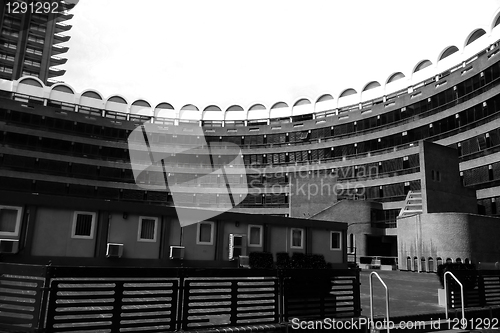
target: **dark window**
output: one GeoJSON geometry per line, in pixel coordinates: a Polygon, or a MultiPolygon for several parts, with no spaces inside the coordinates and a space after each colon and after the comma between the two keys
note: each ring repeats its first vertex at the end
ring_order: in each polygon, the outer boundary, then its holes
{"type": "Polygon", "coordinates": [[[73,237],[78,238],[93,238],[94,221],[95,215],[92,213],[80,213],[75,213],[75,218],[73,228],[73,237]]]}
{"type": "Polygon", "coordinates": [[[140,228],[141,228],[140,233],[140,240],[156,240],[156,219],[146,218],[141,218],[140,223],[141,223],[140,228]]]}

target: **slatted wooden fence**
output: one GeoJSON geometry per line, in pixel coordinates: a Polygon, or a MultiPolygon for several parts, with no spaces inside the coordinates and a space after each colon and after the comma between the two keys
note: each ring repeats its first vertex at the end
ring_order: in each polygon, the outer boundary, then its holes
{"type": "Polygon", "coordinates": [[[236,269],[154,268],[41,266],[0,263],[0,331],[24,332],[87,333],[195,331],[193,330],[236,328],[267,332],[283,330],[283,324],[294,318],[339,318],[360,317],[359,270],[270,270],[236,269]]]}
{"type": "Polygon", "coordinates": [[[38,328],[43,307],[46,297],[45,293],[46,279],[46,266],[28,265],[6,264],[0,263],[0,330],[5,329],[17,329],[29,332],[38,328]]]}
{"type": "MultiPolygon", "coordinates": [[[[457,271],[453,271],[453,274],[457,276],[459,279],[467,274],[474,274],[477,280],[474,288],[465,288],[464,292],[465,306],[466,308],[475,307],[483,307],[500,306],[500,270],[479,270],[471,272],[457,271]]],[[[450,308],[461,308],[461,297],[458,285],[451,283],[453,287],[449,289],[448,296],[448,303],[450,308]]],[[[451,277],[450,279],[447,281],[451,281],[451,277]]]]}

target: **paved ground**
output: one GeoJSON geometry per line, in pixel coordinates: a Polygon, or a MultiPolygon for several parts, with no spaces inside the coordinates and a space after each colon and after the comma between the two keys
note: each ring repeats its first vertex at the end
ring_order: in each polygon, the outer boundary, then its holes
{"type": "MultiPolygon", "coordinates": [[[[423,273],[392,271],[382,271],[376,270],[389,288],[389,305],[390,317],[406,316],[410,315],[439,313],[444,315],[445,311],[444,307],[438,306],[438,288],[442,288],[435,273],[423,273]]],[[[375,316],[380,315],[385,317],[385,290],[376,277],[373,277],[374,311],[375,316]]],[[[361,285],[361,295],[362,315],[370,317],[369,284],[369,278],[370,270],[363,270],[360,275],[361,285]]],[[[482,329],[484,330],[462,331],[461,330],[449,331],[452,333],[457,332],[499,333],[499,329],[491,330],[482,329]]]]}
{"type": "MultiPolygon", "coordinates": [[[[380,271],[375,271],[379,274],[389,288],[389,305],[390,316],[402,316],[419,314],[438,313],[445,313],[444,307],[438,306],[438,288],[441,288],[439,281],[435,273],[424,273],[393,271],[380,271]]],[[[374,315],[385,315],[385,290],[376,277],[373,277],[374,305],[374,315]]],[[[366,316],[370,316],[369,289],[369,278],[370,270],[363,270],[360,275],[361,285],[361,296],[362,314],[366,316]]]]}

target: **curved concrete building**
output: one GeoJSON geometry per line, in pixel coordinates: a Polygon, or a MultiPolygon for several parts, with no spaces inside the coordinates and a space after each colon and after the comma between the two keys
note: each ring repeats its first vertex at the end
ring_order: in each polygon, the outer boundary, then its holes
{"type": "MultiPolygon", "coordinates": [[[[189,207],[291,217],[319,219],[349,223],[346,247],[361,261],[381,257],[392,263],[398,256],[401,269],[434,270],[437,260],[494,261],[499,255],[498,248],[489,254],[467,242],[474,216],[500,223],[500,94],[500,21],[498,12],[488,27],[474,29],[460,45],[445,45],[440,53],[381,78],[337,91],[326,92],[314,99],[300,97],[290,101],[277,101],[271,105],[255,104],[224,107],[216,105],[172,105],[167,101],[130,100],[118,94],[107,97],[95,90],[77,91],[67,84],[44,85],[38,78],[26,76],[14,81],[0,80],[1,109],[0,114],[0,189],[9,191],[121,202],[138,202],[161,206],[181,205],[169,187],[182,182],[183,204],[189,207]],[[169,164],[169,185],[165,185],[166,173],[149,171],[135,176],[130,158],[130,140],[143,140],[142,133],[134,139],[134,131],[145,124],[156,125],[156,132],[144,132],[151,153],[166,156],[187,155],[193,163],[202,165],[200,149],[211,146],[211,167],[225,168],[226,174],[213,177],[209,186],[199,176],[199,170],[179,161],[169,164]],[[422,223],[432,239],[432,244],[413,246],[408,227],[418,216],[431,216],[422,223]],[[459,250],[438,242],[452,234],[440,233],[453,218],[443,213],[460,214],[459,250]],[[228,144],[240,147],[241,164],[224,159],[235,154],[228,144]],[[227,187],[231,190],[231,201],[223,194],[227,187]],[[204,185],[212,189],[203,195],[199,194],[204,185]],[[244,173],[233,172],[237,167],[243,167],[244,173]],[[445,217],[445,222],[435,222],[440,215],[445,217]]],[[[145,154],[139,164],[156,164],[156,171],[163,167],[145,154]]]]}

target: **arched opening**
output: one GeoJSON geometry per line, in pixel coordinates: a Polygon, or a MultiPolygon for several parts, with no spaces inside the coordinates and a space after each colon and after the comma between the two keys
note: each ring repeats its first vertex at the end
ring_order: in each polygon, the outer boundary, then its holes
{"type": "Polygon", "coordinates": [[[485,30],[480,28],[473,31],[469,36],[466,41],[466,46],[470,44],[482,36],[486,34],[485,30]]]}
{"type": "Polygon", "coordinates": [[[426,259],[423,257],[421,257],[420,273],[421,272],[425,272],[426,270],[426,259]]]}
{"type": "Polygon", "coordinates": [[[462,263],[462,259],[460,258],[456,258],[456,263],[457,263],[461,264],[462,263]]]}
{"type": "Polygon", "coordinates": [[[443,264],[443,261],[441,257],[437,257],[436,262],[437,268],[438,266],[443,264]]]}
{"type": "Polygon", "coordinates": [[[19,84],[29,85],[37,87],[43,88],[43,85],[37,80],[33,78],[25,78],[20,81],[19,84]]]}
{"type": "Polygon", "coordinates": [[[373,81],[369,82],[364,88],[363,91],[367,91],[381,86],[379,82],[375,81],[373,81]]]}
{"type": "Polygon", "coordinates": [[[123,98],[119,96],[113,96],[109,98],[108,101],[111,102],[123,104],[127,104],[126,100],[123,98]]]}
{"type": "Polygon", "coordinates": [[[406,262],[406,267],[408,271],[411,271],[411,265],[412,263],[411,258],[412,257],[408,256],[406,262]]]}
{"type": "Polygon", "coordinates": [[[53,86],[52,90],[61,92],[70,94],[74,94],[74,91],[69,87],[65,85],[58,85],[54,87],[53,86]]]}
{"type": "Polygon", "coordinates": [[[357,92],[357,91],[351,88],[349,88],[345,90],[340,94],[339,98],[345,97],[356,94],[357,92]]]}
{"type": "Polygon", "coordinates": [[[156,107],[156,109],[161,109],[174,110],[174,107],[169,103],[164,102],[159,104],[156,107]]]}
{"type": "Polygon", "coordinates": [[[465,258],[464,263],[466,264],[470,264],[470,262],[469,258],[465,258]]]}
{"type": "Polygon", "coordinates": [[[288,104],[284,102],[278,102],[274,104],[271,108],[271,109],[282,108],[288,107],[288,104]]]}
{"type": "Polygon", "coordinates": [[[329,94],[325,94],[321,96],[320,96],[316,102],[318,103],[319,102],[323,102],[329,100],[333,100],[333,97],[329,94]]]}
{"type": "Polygon", "coordinates": [[[102,98],[100,94],[96,92],[92,91],[87,91],[81,94],[83,95],[80,96],[84,97],[93,98],[93,99],[102,100],[102,98]]]}
{"type": "Polygon", "coordinates": [[[434,272],[435,270],[434,265],[434,261],[432,257],[429,257],[428,260],[428,272],[434,272]]]}
{"type": "Polygon", "coordinates": [[[146,107],[149,108],[151,107],[150,103],[144,100],[138,100],[134,102],[131,104],[134,106],[146,107]]]}
{"type": "Polygon", "coordinates": [[[295,103],[293,106],[295,106],[308,105],[312,103],[308,100],[309,99],[303,98],[301,99],[300,99],[296,102],[295,103]]]}
{"type": "Polygon", "coordinates": [[[413,260],[413,270],[414,272],[418,272],[418,257],[414,257],[413,260]]]}
{"type": "Polygon", "coordinates": [[[453,263],[453,260],[451,258],[447,258],[446,261],[447,264],[449,264],[453,263]]]}
{"type": "Polygon", "coordinates": [[[452,45],[452,46],[447,47],[441,54],[439,58],[439,60],[442,60],[455,53],[459,51],[459,49],[455,46],[452,45]]]}
{"type": "Polygon", "coordinates": [[[415,73],[433,64],[428,60],[424,60],[420,62],[419,62],[415,68],[413,72],[415,73]]]}
{"type": "Polygon", "coordinates": [[[244,111],[244,110],[241,106],[237,105],[233,105],[229,107],[229,109],[228,107],[226,111],[244,111]]]}
{"type": "Polygon", "coordinates": [[[403,73],[399,72],[392,74],[387,80],[386,82],[387,84],[403,78],[406,76],[403,73]]]}

